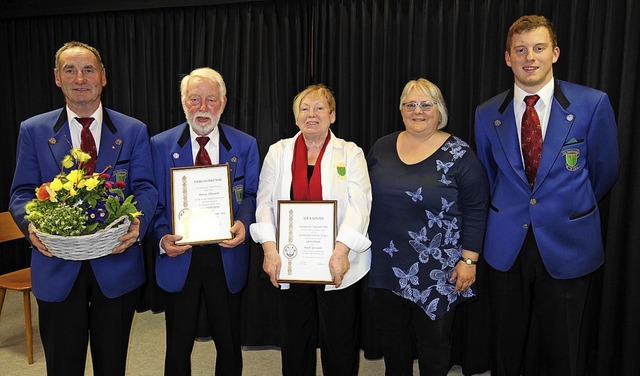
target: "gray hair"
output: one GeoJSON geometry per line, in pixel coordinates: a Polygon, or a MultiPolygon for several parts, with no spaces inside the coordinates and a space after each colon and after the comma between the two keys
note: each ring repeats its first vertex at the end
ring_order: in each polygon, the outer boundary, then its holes
{"type": "Polygon", "coordinates": [[[183,104],[187,94],[187,89],[190,78],[195,77],[200,77],[208,79],[218,84],[220,88],[221,97],[226,97],[226,87],[225,83],[221,74],[214,70],[207,67],[194,69],[189,75],[186,75],[182,78],[180,87],[181,95],[181,100],[183,104]]]}
{"type": "Polygon", "coordinates": [[[437,103],[437,107],[441,117],[439,124],[438,122],[437,130],[446,127],[448,120],[448,114],[447,107],[440,89],[436,85],[424,78],[418,78],[418,79],[409,81],[404,88],[401,95],[399,108],[401,112],[404,101],[411,91],[416,90],[422,94],[433,98],[437,103]]]}

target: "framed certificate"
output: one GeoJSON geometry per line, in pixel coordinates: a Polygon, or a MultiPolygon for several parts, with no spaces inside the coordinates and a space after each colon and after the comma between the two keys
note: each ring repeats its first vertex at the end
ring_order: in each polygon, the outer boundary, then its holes
{"type": "Polygon", "coordinates": [[[202,244],[213,243],[232,238],[230,230],[233,223],[233,213],[231,199],[229,164],[219,164],[221,165],[198,166],[179,168],[171,168],[170,173],[171,178],[172,222],[174,234],[183,235],[183,239],[175,243],[180,245],[189,244],[202,244]]]}
{"type": "Polygon", "coordinates": [[[278,282],[304,283],[333,284],[329,268],[329,261],[335,246],[337,201],[333,200],[313,201],[290,201],[278,200],[277,248],[282,261],[282,266],[278,282]]]}

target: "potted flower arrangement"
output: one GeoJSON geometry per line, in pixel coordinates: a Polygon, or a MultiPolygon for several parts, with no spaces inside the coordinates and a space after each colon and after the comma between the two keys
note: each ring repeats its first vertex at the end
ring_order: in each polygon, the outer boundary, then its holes
{"type": "Polygon", "coordinates": [[[83,167],[91,157],[77,148],[72,148],[70,152],[62,161],[61,172],[50,182],[45,183],[36,189],[36,197],[25,205],[26,219],[32,223],[39,238],[54,256],[70,260],[86,260],[108,255],[119,243],[118,238],[127,232],[131,220],[142,213],[138,211],[132,195],[125,197],[122,190],[126,185],[126,171],[124,175],[115,174],[116,182],[110,181],[111,176],[107,172],[110,166],[100,173],[86,174],[83,167]]]}

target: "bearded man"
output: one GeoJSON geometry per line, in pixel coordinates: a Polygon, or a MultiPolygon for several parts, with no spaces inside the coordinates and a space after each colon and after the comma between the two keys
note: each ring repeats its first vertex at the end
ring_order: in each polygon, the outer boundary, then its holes
{"type": "MultiPolygon", "coordinates": [[[[240,338],[241,292],[246,284],[249,261],[249,244],[246,236],[249,225],[255,221],[256,197],[260,167],[260,158],[255,138],[228,125],[219,123],[227,101],[225,84],[221,75],[211,68],[198,68],[181,80],[181,101],[187,121],[151,138],[153,165],[160,198],[152,226],[152,239],[158,246],[156,261],[156,276],[159,287],[166,292],[166,342],[165,375],[190,375],[190,361],[200,309],[204,308],[216,350],[216,375],[242,375],[242,358],[240,338]],[[175,234],[172,218],[171,189],[171,168],[210,164],[228,164],[234,222],[229,229],[232,238],[208,244],[187,245],[179,244],[183,236],[175,234]]],[[[211,222],[212,234],[216,225],[211,222]]]]}

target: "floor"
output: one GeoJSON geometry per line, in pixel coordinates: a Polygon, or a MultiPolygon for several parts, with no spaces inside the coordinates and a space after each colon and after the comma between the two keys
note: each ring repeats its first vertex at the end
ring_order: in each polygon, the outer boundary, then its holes
{"type": "MultiPolygon", "coordinates": [[[[3,375],[18,376],[46,375],[44,354],[38,331],[37,304],[32,296],[32,308],[34,339],[34,364],[29,365],[27,361],[22,302],[22,294],[7,290],[5,302],[0,318],[0,366],[3,375]]],[[[162,375],[165,346],[164,341],[164,315],[145,312],[136,314],[131,335],[127,369],[127,374],[139,376],[155,376],[162,375]]],[[[254,376],[272,376],[280,375],[280,355],[278,349],[243,350],[243,375],[254,376]]],[[[192,355],[192,375],[213,375],[215,360],[215,348],[212,342],[196,342],[192,355]]],[[[360,370],[359,375],[373,376],[384,375],[384,364],[382,360],[368,360],[361,357],[360,370]]],[[[448,376],[461,376],[460,367],[453,367],[448,376]]],[[[85,375],[93,375],[92,368],[89,355],[85,375]]],[[[414,375],[418,375],[417,362],[414,366],[414,375]]],[[[320,363],[318,365],[318,375],[322,375],[320,363]]]]}

